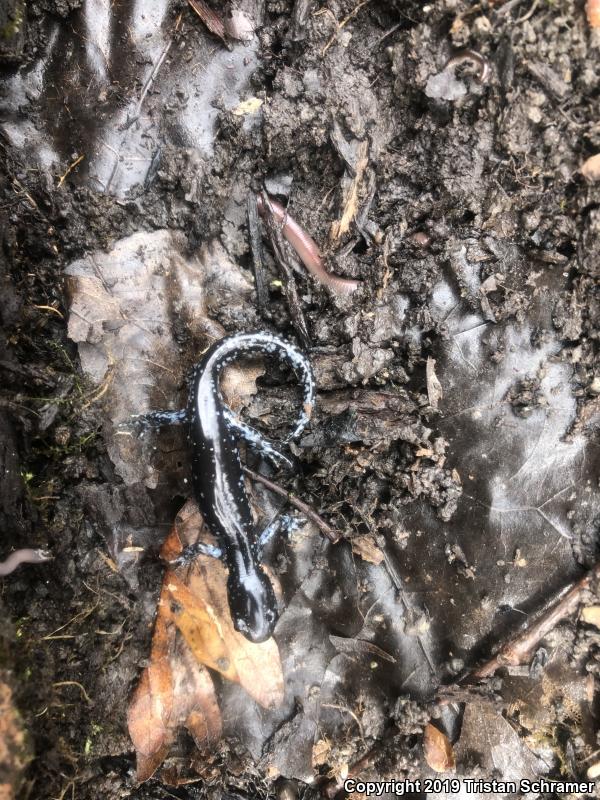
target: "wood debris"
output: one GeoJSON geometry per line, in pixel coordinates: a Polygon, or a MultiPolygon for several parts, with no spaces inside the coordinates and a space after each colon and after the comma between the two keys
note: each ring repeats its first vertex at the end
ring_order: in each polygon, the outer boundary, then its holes
{"type": "Polygon", "coordinates": [[[203,0],[187,0],[190,6],[200,18],[208,30],[219,38],[228,47],[230,47],[227,37],[226,30],[223,18],[216,12],[203,0]]]}

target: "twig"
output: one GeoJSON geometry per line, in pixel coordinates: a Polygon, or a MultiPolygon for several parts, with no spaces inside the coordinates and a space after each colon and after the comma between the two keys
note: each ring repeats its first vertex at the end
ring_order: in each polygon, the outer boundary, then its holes
{"type": "Polygon", "coordinates": [[[54,688],[65,686],[74,686],[80,689],[81,692],[88,704],[93,705],[93,702],[86,691],[82,684],[76,681],[70,680],[64,681],[56,682],[52,684],[54,688]]]}
{"type": "Polygon", "coordinates": [[[392,34],[399,28],[401,27],[402,23],[397,23],[390,28],[383,34],[380,36],[376,43],[377,46],[386,38],[392,34]]]}
{"type": "Polygon", "coordinates": [[[370,0],[362,0],[341,22],[337,24],[337,30],[325,45],[320,56],[324,57],[328,50],[332,45],[336,39],[341,29],[357,15],[358,11],[365,5],[372,1],[370,0]]]}
{"type": "Polygon", "coordinates": [[[260,233],[258,213],[256,198],[254,193],[250,192],[248,196],[247,207],[248,227],[255,279],[257,298],[257,306],[260,315],[264,317],[266,312],[269,300],[269,296],[268,289],[265,278],[265,268],[263,248],[260,233]]]}
{"type": "Polygon", "coordinates": [[[282,497],[304,514],[308,518],[327,536],[332,543],[337,543],[342,537],[341,533],[337,531],[333,528],[313,509],[294,495],[263,476],[246,467],[243,467],[244,472],[253,480],[264,485],[268,489],[282,497]]]}
{"type": "Polygon", "coordinates": [[[364,736],[364,732],[363,727],[357,715],[348,707],[336,704],[322,703],[320,708],[328,708],[340,711],[341,712],[349,714],[355,722],[359,730],[360,736],[363,742],[365,741],[364,736]]]}
{"type": "MultiPolygon", "coordinates": [[[[348,776],[351,778],[359,776],[363,771],[374,765],[381,753],[383,746],[378,743],[349,767],[348,776]]],[[[321,787],[321,792],[328,800],[332,800],[342,787],[341,783],[334,779],[324,783],[321,787]]]]}
{"type": "Polygon", "coordinates": [[[467,683],[492,676],[500,667],[510,665],[520,665],[528,662],[539,643],[554,627],[577,610],[582,598],[583,593],[590,588],[592,581],[600,578],[600,563],[598,563],[580,580],[562,589],[552,604],[543,611],[534,622],[526,627],[502,645],[497,653],[482,665],[466,675],[460,682],[467,683]]]}
{"type": "Polygon", "coordinates": [[[301,305],[290,259],[281,228],[277,223],[271,202],[266,192],[262,191],[261,195],[263,206],[266,212],[263,217],[275,258],[276,262],[284,277],[284,289],[292,321],[300,339],[306,348],[310,347],[310,338],[301,305]]]}
{"type": "Polygon", "coordinates": [[[60,178],[58,183],[57,188],[61,187],[68,176],[75,167],[84,160],[85,156],[81,155],[73,161],[68,167],[65,172],[60,178]]]}
{"type": "Polygon", "coordinates": [[[45,310],[53,313],[57,315],[62,319],[64,319],[64,315],[60,311],[60,310],[52,306],[48,305],[34,305],[33,307],[39,310],[45,310]]]}

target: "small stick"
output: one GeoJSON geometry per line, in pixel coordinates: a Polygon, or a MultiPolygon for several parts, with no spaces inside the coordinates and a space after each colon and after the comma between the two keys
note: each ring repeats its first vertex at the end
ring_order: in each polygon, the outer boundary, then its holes
{"type": "Polygon", "coordinates": [[[246,467],[243,467],[244,472],[253,480],[263,485],[276,494],[282,497],[304,514],[308,518],[327,536],[332,543],[337,543],[342,537],[341,533],[333,528],[313,509],[294,495],[263,476],[246,467]]]}
{"type": "MultiPolygon", "coordinates": [[[[377,744],[360,758],[350,765],[348,773],[348,777],[352,778],[360,776],[361,773],[375,764],[382,751],[382,744],[377,744]]],[[[335,779],[331,779],[322,784],[321,788],[321,792],[327,800],[332,800],[339,792],[342,788],[342,784],[335,779]]]]}
{"type": "Polygon", "coordinates": [[[251,191],[248,196],[247,207],[248,227],[254,272],[257,297],[257,305],[260,315],[264,317],[269,301],[269,296],[268,287],[265,278],[265,271],[264,256],[260,232],[257,203],[255,194],[251,191]]]}
{"type": "Polygon", "coordinates": [[[464,683],[491,677],[501,666],[525,664],[529,661],[540,641],[559,623],[576,611],[582,599],[583,593],[590,588],[592,581],[600,578],[600,563],[598,563],[578,581],[569,585],[561,590],[553,603],[532,623],[519,632],[502,645],[497,653],[482,665],[466,675],[460,682],[464,683]]]}
{"type": "Polygon", "coordinates": [[[75,167],[84,160],[85,156],[81,155],[73,161],[68,167],[64,174],[60,178],[58,183],[57,188],[60,188],[63,184],[68,176],[75,167]]]}

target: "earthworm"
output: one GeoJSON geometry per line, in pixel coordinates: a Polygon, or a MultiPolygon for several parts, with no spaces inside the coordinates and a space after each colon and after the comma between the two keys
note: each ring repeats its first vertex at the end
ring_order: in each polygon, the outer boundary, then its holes
{"type": "Polygon", "coordinates": [[[478,79],[481,83],[486,83],[490,75],[491,69],[489,61],[476,51],[471,49],[466,48],[457,51],[448,60],[444,68],[446,70],[459,66],[465,63],[469,63],[478,68],[479,72],[478,79]]]}
{"type": "Polygon", "coordinates": [[[30,563],[35,564],[41,563],[50,560],[52,557],[48,551],[41,549],[23,548],[13,552],[2,562],[0,562],[0,577],[6,576],[12,573],[18,567],[22,564],[30,563]]]}
{"type": "MultiPolygon", "coordinates": [[[[286,209],[274,200],[267,198],[273,216],[282,226],[282,234],[294,250],[309,272],[320,282],[326,285],[336,293],[342,295],[348,295],[354,292],[361,284],[359,280],[347,279],[335,275],[327,271],[318,246],[309,234],[288,214],[286,209]]],[[[262,195],[257,194],[257,206],[260,216],[264,218],[267,212],[262,195]]]]}

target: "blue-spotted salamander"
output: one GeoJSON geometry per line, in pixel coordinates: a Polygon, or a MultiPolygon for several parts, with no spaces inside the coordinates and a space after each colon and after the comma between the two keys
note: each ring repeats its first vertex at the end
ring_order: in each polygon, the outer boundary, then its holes
{"type": "Polygon", "coordinates": [[[234,334],[219,341],[206,352],[195,368],[186,412],[153,412],[140,419],[161,424],[184,421],[188,423],[194,496],[208,528],[216,537],[219,547],[211,548],[201,543],[188,547],[179,561],[186,561],[196,553],[206,553],[221,557],[228,569],[227,587],[229,606],[235,628],[253,642],[262,642],[271,636],[277,621],[277,605],[272,586],[260,563],[262,540],[268,536],[268,531],[259,539],[256,535],[238,448],[238,438],[242,437],[251,445],[275,462],[290,464],[288,459],[263,438],[259,432],[239,420],[224,403],[219,386],[220,374],[225,367],[246,354],[280,355],[292,366],[303,387],[302,409],[294,428],[285,441],[289,441],[298,436],[308,423],[314,403],[315,385],[311,366],[306,356],[294,345],[268,332],[234,334]]]}

